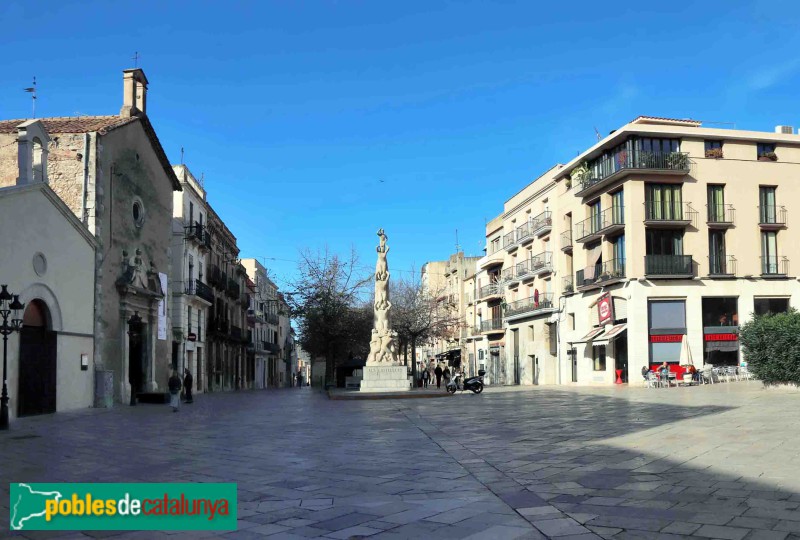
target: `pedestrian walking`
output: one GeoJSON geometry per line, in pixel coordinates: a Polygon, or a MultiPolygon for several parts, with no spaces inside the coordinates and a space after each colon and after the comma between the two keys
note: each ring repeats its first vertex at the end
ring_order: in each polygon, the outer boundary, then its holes
{"type": "Polygon", "coordinates": [[[168,382],[168,387],[170,395],[170,404],[174,412],[178,412],[180,401],[181,380],[178,375],[177,370],[173,370],[172,375],[168,382]]]}
{"type": "Polygon", "coordinates": [[[441,381],[443,373],[441,366],[437,365],[434,371],[434,372],[436,378],[437,388],[441,388],[441,381]]]}
{"type": "Polygon", "coordinates": [[[446,365],[443,372],[443,376],[445,384],[446,385],[448,384],[451,377],[451,373],[450,369],[446,365]]]}
{"type": "Polygon", "coordinates": [[[422,375],[423,387],[426,388],[428,387],[429,379],[430,375],[427,369],[424,369],[422,375]]]}
{"type": "Polygon", "coordinates": [[[193,397],[192,393],[193,383],[193,377],[191,373],[186,367],[184,376],[183,383],[185,394],[185,403],[193,403],[193,397]]]}
{"type": "Polygon", "coordinates": [[[302,387],[303,379],[302,375],[303,374],[299,373],[297,375],[297,384],[298,388],[300,388],[302,387]]]}

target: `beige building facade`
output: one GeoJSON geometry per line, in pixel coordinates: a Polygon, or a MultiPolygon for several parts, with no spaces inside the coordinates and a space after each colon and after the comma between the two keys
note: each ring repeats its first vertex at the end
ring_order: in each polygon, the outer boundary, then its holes
{"type": "Polygon", "coordinates": [[[800,211],[800,192],[795,179],[800,172],[800,136],[792,133],[764,132],[706,128],[696,121],[640,117],[604,138],[565,166],[556,166],[507,202],[503,214],[487,225],[487,254],[476,266],[477,316],[482,335],[472,340],[479,355],[484,351],[491,381],[502,384],[606,384],[643,381],[641,371],[666,361],[679,376],[682,371],[681,344],[686,339],[695,365],[738,365],[743,359],[738,343],[738,327],[754,313],[781,311],[800,303],[800,288],[792,268],[800,256],[797,245],[791,241],[791,217],[800,211]]]}
{"type": "Polygon", "coordinates": [[[36,138],[39,152],[46,148],[49,137],[40,121],[27,121],[18,130],[18,142],[14,146],[19,158],[17,185],[0,188],[0,229],[6,232],[0,238],[0,280],[9,293],[17,294],[24,307],[17,315],[23,320],[22,328],[8,337],[7,379],[10,418],[86,408],[94,405],[94,328],[95,252],[97,242],[71,210],[49,186],[46,154],[35,155],[31,144],[36,138]]]}

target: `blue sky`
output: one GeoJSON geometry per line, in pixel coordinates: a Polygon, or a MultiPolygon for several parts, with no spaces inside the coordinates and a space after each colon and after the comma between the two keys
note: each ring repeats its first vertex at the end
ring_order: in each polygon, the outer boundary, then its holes
{"type": "Polygon", "coordinates": [[[390,264],[396,273],[448,256],[458,240],[468,254],[481,254],[485,222],[501,212],[504,201],[556,162],[565,162],[595,141],[595,128],[604,134],[641,114],[730,122],[743,129],[772,130],[776,124],[800,125],[797,96],[800,88],[800,2],[707,2],[668,6],[662,2],[640,2],[624,7],[602,2],[441,2],[433,1],[205,2],[4,1],[0,5],[2,65],[0,72],[0,119],[30,116],[30,96],[21,91],[35,74],[39,83],[38,116],[117,113],[121,105],[121,70],[132,66],[135,50],[149,79],[148,113],[171,161],[178,163],[184,146],[186,164],[205,179],[210,201],[237,237],[244,256],[264,257],[279,283],[293,275],[299,249],[324,247],[345,253],[354,245],[366,267],[374,265],[375,230],[384,226],[390,239],[390,264]]]}

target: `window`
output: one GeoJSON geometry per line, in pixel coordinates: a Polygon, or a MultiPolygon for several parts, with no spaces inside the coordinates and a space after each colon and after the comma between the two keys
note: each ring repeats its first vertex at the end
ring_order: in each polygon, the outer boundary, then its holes
{"type": "Polygon", "coordinates": [[[191,306],[187,306],[187,323],[188,333],[192,333],[192,308],[191,306]]]}
{"type": "Polygon", "coordinates": [[[709,230],[709,274],[714,275],[724,275],[729,273],[726,266],[725,239],[725,232],[717,230],[709,230]]]}
{"type": "Polygon", "coordinates": [[[575,315],[574,313],[570,313],[569,315],[568,313],[568,320],[569,324],[568,328],[571,330],[575,330],[575,315]]]}
{"type": "Polygon", "coordinates": [[[489,253],[490,255],[495,253],[496,252],[500,249],[500,241],[501,241],[500,237],[498,237],[491,240],[489,253]]]}
{"type": "Polygon", "coordinates": [[[777,224],[776,188],[771,186],[759,186],[759,202],[760,214],[759,218],[761,224],[777,224]]]}
{"type": "Polygon", "coordinates": [[[597,200],[589,205],[590,216],[591,220],[591,225],[590,232],[596,232],[602,228],[601,221],[601,204],[599,200],[597,200]]]}
{"type": "Polygon", "coordinates": [[[683,231],[679,230],[663,229],[646,229],[646,255],[682,255],[682,247],[683,231]]]}
{"type": "Polygon", "coordinates": [[[624,223],[624,193],[623,189],[611,194],[612,200],[612,224],[620,224],[624,223]]]}
{"type": "Polygon", "coordinates": [[[132,215],[134,222],[134,224],[138,227],[142,226],[144,219],[144,209],[141,201],[137,199],[133,201],[132,208],[132,215]]]}
{"type": "Polygon", "coordinates": [[[714,298],[702,298],[702,315],[704,327],[721,327],[738,326],[738,299],[735,297],[718,297],[714,298]]]}
{"type": "Polygon", "coordinates": [[[783,313],[787,312],[789,309],[789,298],[754,298],[754,312],[756,316],[768,314],[783,313]]]}
{"type": "Polygon", "coordinates": [[[535,337],[534,327],[533,325],[529,325],[528,328],[528,337],[529,341],[534,341],[535,337]]]}
{"type": "Polygon", "coordinates": [[[725,215],[724,192],[724,185],[709,185],[707,189],[708,221],[717,223],[730,221],[727,220],[725,215]]]}
{"type": "Polygon", "coordinates": [[[679,140],[675,139],[644,138],[643,138],[640,138],[641,152],[666,153],[679,151],[679,140]]]}
{"type": "Polygon", "coordinates": [[[650,364],[659,364],[665,362],[677,364],[680,360],[681,343],[686,331],[685,300],[661,300],[648,302],[648,314],[650,350],[650,364]]]}
{"type": "Polygon", "coordinates": [[[606,371],[606,345],[596,345],[592,347],[593,355],[593,371],[606,371]]]}
{"type": "Polygon", "coordinates": [[[189,200],[189,225],[192,226],[194,225],[194,207],[193,203],[189,200]]]}
{"type": "Polygon", "coordinates": [[[621,270],[624,271],[626,254],[625,253],[625,235],[621,235],[611,240],[612,250],[612,257],[614,261],[614,266],[613,270],[615,273],[621,270]]]}
{"type": "Polygon", "coordinates": [[[757,157],[766,157],[770,155],[775,153],[775,143],[757,143],[757,157]]]}
{"type": "Polygon", "coordinates": [[[548,324],[547,327],[548,328],[549,340],[550,355],[555,356],[557,355],[557,342],[558,344],[556,325],[554,324],[548,324]]]}
{"type": "Polygon", "coordinates": [[[763,231],[761,234],[761,250],[762,274],[779,274],[777,248],[777,231],[763,231]]]}
{"type": "Polygon", "coordinates": [[[723,158],[723,144],[721,140],[705,140],[705,158],[723,158]]]}
{"type": "Polygon", "coordinates": [[[682,192],[680,184],[646,184],[645,191],[645,220],[683,220],[682,192]]]}

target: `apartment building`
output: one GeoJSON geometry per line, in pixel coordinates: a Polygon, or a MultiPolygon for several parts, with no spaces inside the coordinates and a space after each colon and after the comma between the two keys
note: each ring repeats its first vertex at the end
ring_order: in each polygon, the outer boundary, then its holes
{"type": "Polygon", "coordinates": [[[454,324],[449,324],[445,333],[434,338],[419,348],[417,356],[419,364],[426,364],[433,360],[445,363],[452,368],[462,368],[472,373],[468,359],[468,338],[470,334],[470,326],[466,324],[467,318],[468,297],[474,298],[473,281],[468,285],[468,277],[474,278],[475,265],[480,258],[467,256],[460,251],[451,255],[444,261],[433,261],[425,263],[421,270],[421,282],[423,289],[434,298],[437,303],[438,312],[443,319],[454,321],[454,324]]]}
{"type": "Polygon", "coordinates": [[[794,181],[800,172],[800,138],[791,128],[779,127],[775,133],[706,128],[698,121],[640,117],[618,129],[567,164],[556,167],[507,202],[504,213],[487,226],[487,255],[478,263],[479,317],[490,360],[499,382],[506,384],[608,384],[641,381],[641,368],[664,362],[678,366],[684,339],[696,364],[733,365],[742,361],[737,327],[756,313],[782,311],[800,303],[800,287],[790,265],[800,257],[800,248],[789,240],[791,216],[800,212],[800,191],[794,181]],[[528,208],[536,232],[525,229],[528,208]]]}
{"type": "Polygon", "coordinates": [[[253,284],[253,293],[247,315],[248,321],[252,321],[253,327],[252,345],[255,375],[254,380],[254,387],[258,389],[266,388],[268,384],[270,345],[270,327],[268,321],[268,304],[270,300],[270,282],[268,281],[266,268],[256,259],[250,258],[241,261],[247,273],[248,278],[253,284]]]}
{"type": "Polygon", "coordinates": [[[214,302],[214,294],[207,282],[207,256],[211,247],[211,239],[207,225],[207,207],[205,190],[186,165],[172,166],[183,190],[173,192],[172,253],[171,277],[172,283],[172,367],[182,373],[184,368],[188,368],[193,374],[196,393],[203,393],[207,386],[206,375],[206,327],[208,319],[208,311],[214,302]]]}

